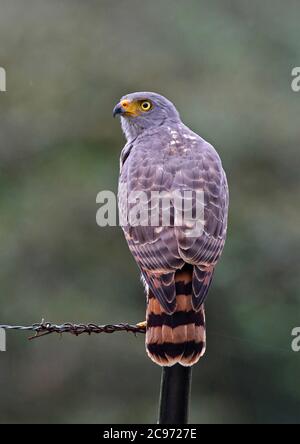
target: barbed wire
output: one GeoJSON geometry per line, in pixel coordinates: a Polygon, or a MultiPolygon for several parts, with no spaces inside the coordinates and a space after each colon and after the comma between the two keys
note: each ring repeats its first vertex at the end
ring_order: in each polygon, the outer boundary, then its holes
{"type": "Polygon", "coordinates": [[[130,332],[135,334],[140,333],[145,333],[146,329],[143,323],[133,325],[126,323],[113,324],[99,325],[91,323],[85,324],[79,324],[71,323],[67,322],[60,325],[50,323],[43,320],[42,319],[41,323],[36,323],[32,325],[28,326],[10,325],[0,325],[0,329],[8,330],[31,331],[35,332],[34,336],[29,337],[30,340],[33,339],[50,334],[55,333],[61,334],[65,333],[69,333],[78,336],[82,334],[89,334],[112,333],[120,331],[130,332]]]}

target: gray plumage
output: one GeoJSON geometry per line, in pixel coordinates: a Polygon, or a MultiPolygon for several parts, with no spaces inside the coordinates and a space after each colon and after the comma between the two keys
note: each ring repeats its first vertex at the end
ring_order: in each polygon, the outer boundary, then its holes
{"type": "Polygon", "coordinates": [[[222,252],[226,237],[228,205],[228,189],[226,177],[219,156],[212,146],[182,123],[178,111],[170,101],[158,94],[147,92],[125,95],[122,100],[133,102],[151,101],[152,107],[148,112],[141,111],[134,115],[116,108],[115,113],[121,114],[121,123],[127,142],[121,153],[121,165],[119,185],[119,208],[121,216],[125,216],[127,201],[123,188],[125,184],[128,192],[135,191],[146,191],[149,199],[151,191],[200,190],[204,191],[204,232],[198,237],[188,237],[186,231],[192,227],[182,226],[169,226],[157,227],[124,225],[123,229],[130,249],[138,265],[147,284],[166,312],[171,315],[176,309],[175,273],[187,264],[192,268],[192,305],[195,311],[199,310],[207,294],[215,266],[222,252]]]}

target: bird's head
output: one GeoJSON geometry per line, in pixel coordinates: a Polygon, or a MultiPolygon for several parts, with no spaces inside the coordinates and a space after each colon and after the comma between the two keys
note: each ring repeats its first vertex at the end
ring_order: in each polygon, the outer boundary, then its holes
{"type": "Polygon", "coordinates": [[[135,92],[122,97],[119,103],[114,107],[113,114],[114,118],[117,115],[121,116],[121,125],[127,139],[128,141],[136,137],[146,130],[166,124],[178,123],[180,119],[178,112],[173,104],[166,98],[156,93],[150,92],[135,92]]]}

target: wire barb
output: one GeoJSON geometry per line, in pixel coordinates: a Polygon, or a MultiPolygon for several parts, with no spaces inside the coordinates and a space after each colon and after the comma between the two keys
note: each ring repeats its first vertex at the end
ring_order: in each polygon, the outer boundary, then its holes
{"type": "Polygon", "coordinates": [[[112,333],[120,331],[131,332],[135,334],[140,333],[145,333],[146,330],[145,327],[139,324],[133,325],[126,323],[113,324],[101,325],[97,325],[92,323],[86,324],[77,324],[68,322],[60,325],[50,323],[43,320],[41,323],[37,323],[30,326],[26,326],[0,325],[0,329],[8,330],[12,330],[31,331],[36,332],[34,336],[28,338],[30,340],[54,333],[62,334],[65,333],[69,333],[78,336],[85,333],[89,334],[112,333]]]}

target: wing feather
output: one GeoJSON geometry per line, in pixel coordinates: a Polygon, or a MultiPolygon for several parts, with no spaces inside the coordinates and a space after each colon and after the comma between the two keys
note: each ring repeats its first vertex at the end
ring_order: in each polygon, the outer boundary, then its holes
{"type": "MultiPolygon", "coordinates": [[[[127,223],[122,226],[130,249],[140,269],[145,280],[167,313],[173,313],[176,307],[175,273],[187,263],[193,265],[193,308],[199,310],[206,296],[212,279],[214,268],[222,252],[226,238],[228,203],[228,188],[225,174],[219,157],[214,148],[182,124],[176,131],[180,136],[174,142],[168,128],[162,128],[154,134],[138,139],[125,147],[121,157],[121,171],[119,185],[119,206],[121,215],[124,216],[126,208],[131,211],[134,205],[125,201],[131,191],[146,191],[148,209],[157,210],[159,226],[149,226],[150,219],[147,214],[147,226],[133,226],[127,223]],[[162,209],[159,201],[151,200],[151,191],[174,193],[175,190],[203,191],[204,195],[203,220],[204,228],[200,235],[190,238],[190,233],[197,221],[181,226],[174,226],[174,214],[178,209],[173,198],[170,202],[171,218],[171,226],[162,226],[162,209]],[[125,184],[126,193],[122,190],[125,184]]],[[[189,204],[195,214],[195,203],[191,197],[189,204]]]]}

